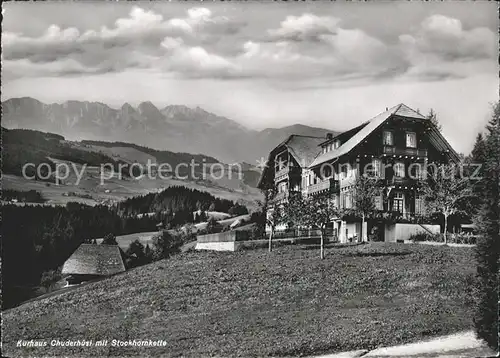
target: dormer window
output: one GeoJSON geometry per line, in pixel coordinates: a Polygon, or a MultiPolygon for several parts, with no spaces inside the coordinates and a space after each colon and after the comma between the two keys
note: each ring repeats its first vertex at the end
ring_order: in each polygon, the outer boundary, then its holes
{"type": "Polygon", "coordinates": [[[384,131],[383,134],[383,145],[387,145],[390,146],[394,145],[393,137],[393,133],[390,131],[384,131]]]}

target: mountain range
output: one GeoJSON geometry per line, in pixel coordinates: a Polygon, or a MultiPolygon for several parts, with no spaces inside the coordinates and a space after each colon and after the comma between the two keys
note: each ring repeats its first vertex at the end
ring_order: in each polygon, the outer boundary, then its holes
{"type": "Polygon", "coordinates": [[[212,156],[225,163],[229,163],[245,161],[253,165],[262,157],[267,157],[269,151],[291,134],[322,136],[336,131],[298,124],[280,128],[268,128],[261,131],[250,129],[230,119],[206,111],[200,107],[192,108],[181,105],[170,105],[160,109],[150,102],[142,102],[136,107],[125,102],[118,110],[103,103],[71,100],[63,103],[46,104],[28,96],[21,98],[12,98],[2,102],[2,126],[12,129],[18,128],[31,129],[60,134],[73,140],[92,140],[129,142],[155,149],[206,155],[212,156]]]}

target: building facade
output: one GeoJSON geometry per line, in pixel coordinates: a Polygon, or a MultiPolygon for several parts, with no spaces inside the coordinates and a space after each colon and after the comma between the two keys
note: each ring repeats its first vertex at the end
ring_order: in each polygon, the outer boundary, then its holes
{"type": "MultiPolygon", "coordinates": [[[[416,220],[425,213],[424,202],[417,190],[418,182],[425,179],[426,172],[429,167],[459,161],[459,157],[434,124],[422,115],[403,104],[399,104],[364,123],[343,133],[329,134],[324,138],[292,136],[278,146],[270,153],[267,166],[263,172],[258,186],[263,189],[274,187],[276,194],[274,202],[285,202],[292,191],[299,192],[304,196],[317,195],[321,193],[329,193],[337,206],[342,209],[354,209],[353,190],[357,177],[362,174],[377,178],[383,187],[380,196],[374,198],[375,206],[380,217],[390,215],[392,223],[402,223],[418,225],[416,220]]],[[[330,224],[340,241],[361,240],[361,233],[368,233],[373,228],[361,227],[361,222],[355,219],[345,220],[339,218],[330,224]]],[[[394,227],[390,227],[383,221],[372,221],[382,239],[386,241],[394,227]]]]}

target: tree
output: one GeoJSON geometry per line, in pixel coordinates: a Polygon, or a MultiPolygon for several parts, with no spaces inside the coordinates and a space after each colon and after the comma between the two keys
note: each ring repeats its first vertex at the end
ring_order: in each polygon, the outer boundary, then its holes
{"type": "Polygon", "coordinates": [[[43,272],[41,277],[40,284],[41,286],[45,288],[46,292],[50,292],[50,291],[56,282],[61,279],[61,274],[59,269],[55,270],[51,270],[43,272]]]}
{"type": "Polygon", "coordinates": [[[261,225],[262,231],[265,232],[267,226],[269,228],[268,247],[270,253],[272,250],[272,242],[273,238],[276,228],[283,220],[283,213],[281,205],[277,203],[274,199],[276,194],[276,190],[274,187],[270,187],[262,190],[264,197],[264,202],[258,202],[259,208],[260,206],[261,210],[260,218],[264,219],[263,221],[258,223],[258,225],[261,225]]]}
{"type": "Polygon", "coordinates": [[[381,188],[377,178],[371,177],[366,174],[357,176],[352,189],[353,207],[353,212],[361,217],[362,221],[361,231],[362,229],[362,241],[367,241],[367,229],[365,226],[366,219],[373,215],[376,208],[375,202],[375,198],[381,194],[381,188]]]}
{"type": "Polygon", "coordinates": [[[180,247],[181,247],[183,243],[181,237],[178,235],[174,235],[167,230],[163,230],[161,233],[153,238],[153,252],[154,252],[153,256],[155,260],[165,259],[176,253],[180,251],[180,247]]]}
{"type": "MultiPolygon", "coordinates": [[[[482,133],[479,133],[476,138],[475,144],[471,153],[471,160],[472,164],[479,165],[479,169],[477,173],[470,173],[475,174],[478,178],[482,178],[484,176],[485,164],[488,154],[488,150],[486,141],[483,137],[482,133]]],[[[474,193],[479,199],[484,191],[483,180],[474,180],[474,185],[473,189],[474,193]]]]}
{"type": "Polygon", "coordinates": [[[282,208],[278,203],[271,202],[267,207],[266,212],[266,226],[270,229],[269,233],[268,244],[268,249],[270,253],[272,250],[272,242],[277,226],[281,223],[283,219],[283,215],[282,208]]]}
{"type": "Polygon", "coordinates": [[[237,203],[235,205],[231,207],[228,211],[228,215],[229,214],[233,216],[238,216],[248,214],[248,209],[244,206],[241,205],[237,203]]]}
{"type": "Polygon", "coordinates": [[[136,241],[131,242],[126,252],[126,254],[129,259],[128,258],[129,263],[129,267],[134,267],[139,266],[145,263],[145,254],[144,249],[145,251],[144,245],[138,240],[134,240],[136,241]]]}
{"type": "Polygon", "coordinates": [[[214,217],[210,217],[210,218],[207,223],[206,230],[208,234],[220,232],[222,228],[222,226],[214,217]]]}
{"type": "Polygon", "coordinates": [[[316,227],[320,229],[320,258],[324,260],[324,238],[327,226],[331,222],[337,217],[339,216],[339,212],[332,198],[329,193],[326,193],[313,196],[309,196],[305,198],[300,195],[292,196],[284,206],[285,220],[293,222],[300,226],[311,228],[316,227]]]}
{"type": "Polygon", "coordinates": [[[448,220],[450,216],[464,211],[464,204],[470,199],[472,192],[469,178],[461,176],[455,164],[447,164],[439,167],[433,172],[427,174],[428,179],[422,189],[426,204],[427,210],[431,213],[440,213],[444,219],[444,243],[447,244],[447,238],[448,220]]]}
{"type": "Polygon", "coordinates": [[[147,263],[149,263],[153,261],[153,252],[150,247],[149,244],[146,244],[144,251],[145,261],[147,263]]]}
{"type": "Polygon", "coordinates": [[[431,108],[427,116],[426,116],[429,121],[441,132],[442,131],[442,127],[439,121],[438,121],[436,112],[431,108]]]}
{"type": "Polygon", "coordinates": [[[485,141],[485,153],[483,186],[482,206],[479,214],[475,221],[480,235],[476,247],[477,273],[476,299],[477,303],[474,322],[477,335],[486,341],[491,348],[498,350],[499,313],[498,302],[500,302],[499,292],[500,246],[500,103],[497,103],[494,108],[492,118],[487,127],[488,131],[485,141]]]}
{"type": "Polygon", "coordinates": [[[471,152],[472,162],[475,163],[483,163],[486,161],[487,157],[487,144],[485,139],[484,138],[482,133],[478,133],[476,137],[476,140],[473,148],[471,152]]]}
{"type": "Polygon", "coordinates": [[[101,243],[101,244],[108,245],[118,245],[115,235],[111,233],[109,233],[104,237],[102,242],[101,243]]]}

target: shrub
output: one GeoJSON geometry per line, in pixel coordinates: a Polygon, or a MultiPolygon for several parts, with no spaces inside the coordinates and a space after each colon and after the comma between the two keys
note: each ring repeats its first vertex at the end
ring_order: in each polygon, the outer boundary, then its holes
{"type": "Polygon", "coordinates": [[[237,203],[235,205],[228,210],[228,214],[232,215],[233,216],[238,216],[248,214],[248,209],[244,206],[241,205],[237,203]]]}
{"type": "Polygon", "coordinates": [[[213,233],[217,233],[221,231],[222,230],[222,226],[215,218],[211,217],[208,222],[206,228],[207,233],[209,234],[213,233]]]}
{"type": "Polygon", "coordinates": [[[252,229],[250,235],[250,240],[260,240],[265,239],[265,229],[264,225],[256,224],[252,229]]]}
{"type": "Polygon", "coordinates": [[[42,273],[41,279],[40,281],[40,285],[45,288],[46,292],[50,292],[50,291],[56,282],[61,279],[61,274],[59,270],[50,270],[42,273]]]}
{"type": "Polygon", "coordinates": [[[127,258],[127,268],[131,268],[143,265],[147,263],[145,252],[145,248],[143,244],[138,240],[134,240],[129,246],[126,252],[127,258]]]}
{"type": "Polygon", "coordinates": [[[118,245],[115,235],[111,233],[108,233],[104,238],[101,244],[108,245],[118,245]]]}
{"type": "Polygon", "coordinates": [[[176,253],[180,252],[180,248],[183,244],[182,235],[171,234],[168,230],[163,230],[161,233],[153,238],[153,256],[155,260],[167,258],[176,253]]]}
{"type": "Polygon", "coordinates": [[[465,244],[476,244],[477,242],[477,236],[473,235],[459,234],[450,235],[448,241],[452,243],[465,244]]]}
{"type": "Polygon", "coordinates": [[[419,232],[419,233],[411,235],[409,239],[410,240],[416,242],[428,241],[437,242],[444,242],[444,239],[442,234],[441,233],[437,234],[433,234],[424,232],[419,232]]]}

